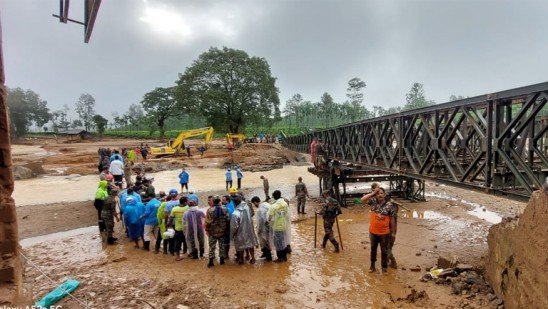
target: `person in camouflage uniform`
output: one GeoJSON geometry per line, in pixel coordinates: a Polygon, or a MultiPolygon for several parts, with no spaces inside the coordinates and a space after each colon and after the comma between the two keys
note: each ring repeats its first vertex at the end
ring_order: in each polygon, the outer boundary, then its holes
{"type": "Polygon", "coordinates": [[[331,191],[325,190],[327,191],[323,191],[323,196],[325,201],[319,214],[323,217],[324,223],[324,231],[325,233],[322,244],[322,248],[326,248],[327,240],[331,241],[335,248],[335,252],[339,252],[339,244],[335,238],[333,230],[333,226],[338,215],[342,213],[340,206],[337,200],[331,197],[331,191]]]}
{"type": "Polygon", "coordinates": [[[301,214],[306,214],[305,211],[306,198],[309,198],[308,192],[306,186],[302,181],[302,177],[299,177],[298,180],[299,182],[296,184],[295,189],[295,195],[297,198],[298,213],[301,214]]]}
{"type": "Polygon", "coordinates": [[[120,220],[117,212],[116,211],[116,207],[117,201],[116,201],[118,194],[118,188],[112,188],[110,193],[103,205],[102,212],[102,217],[106,227],[107,237],[107,244],[114,244],[118,239],[113,237],[114,225],[114,219],[115,217],[118,223],[120,220]]]}
{"type": "Polygon", "coordinates": [[[218,243],[218,248],[220,260],[220,265],[224,265],[223,244],[223,239],[228,230],[229,217],[227,208],[221,204],[221,200],[219,196],[213,196],[213,202],[214,206],[207,209],[205,221],[205,229],[209,237],[209,260],[208,267],[213,267],[215,258],[215,248],[218,243]]]}

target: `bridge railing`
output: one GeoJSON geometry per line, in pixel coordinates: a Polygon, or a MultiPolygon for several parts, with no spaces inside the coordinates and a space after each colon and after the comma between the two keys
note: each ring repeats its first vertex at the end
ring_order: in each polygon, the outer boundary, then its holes
{"type": "Polygon", "coordinates": [[[364,166],[422,179],[430,179],[455,185],[482,189],[488,192],[528,197],[532,191],[541,187],[548,173],[548,82],[421,108],[316,131],[301,135],[287,137],[284,143],[290,149],[301,152],[307,152],[314,137],[321,139],[328,157],[332,159],[359,164],[364,166]]]}

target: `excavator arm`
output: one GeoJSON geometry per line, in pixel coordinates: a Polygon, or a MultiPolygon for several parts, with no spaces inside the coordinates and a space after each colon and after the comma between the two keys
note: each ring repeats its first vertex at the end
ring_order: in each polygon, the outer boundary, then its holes
{"type": "Polygon", "coordinates": [[[182,131],[175,139],[171,144],[171,148],[176,151],[182,149],[184,146],[184,140],[190,137],[201,135],[205,135],[205,147],[208,148],[211,141],[213,137],[214,131],[213,127],[206,127],[204,128],[194,129],[182,131]]]}
{"type": "Polygon", "coordinates": [[[210,143],[213,139],[214,131],[213,127],[205,127],[203,128],[187,130],[180,132],[178,136],[172,141],[168,142],[167,146],[163,147],[151,147],[151,155],[161,156],[172,155],[183,151],[184,145],[184,140],[190,137],[202,135],[205,135],[205,145],[206,149],[209,148],[210,143]]]}

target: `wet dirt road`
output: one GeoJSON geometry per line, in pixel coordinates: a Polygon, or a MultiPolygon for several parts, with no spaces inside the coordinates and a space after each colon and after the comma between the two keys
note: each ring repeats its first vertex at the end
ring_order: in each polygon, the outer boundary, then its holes
{"type": "MultiPolygon", "coordinates": [[[[319,248],[319,240],[324,236],[320,218],[318,222],[318,248],[314,249],[314,220],[311,208],[316,204],[311,200],[308,207],[308,218],[293,214],[292,235],[293,252],[288,263],[280,264],[268,263],[260,260],[254,265],[237,265],[232,261],[223,266],[216,266],[211,269],[206,268],[207,259],[175,261],[172,256],[138,250],[122,236],[121,226],[117,224],[117,235],[122,241],[116,246],[105,246],[96,226],[22,240],[25,254],[57,282],[69,277],[82,280],[82,285],[74,295],[89,302],[93,308],[147,308],[146,301],[156,308],[174,308],[180,303],[194,308],[217,307],[267,308],[325,308],[329,307],[366,308],[429,306],[442,308],[458,302],[460,298],[451,294],[446,287],[418,281],[423,272],[414,272],[409,269],[418,266],[423,271],[434,264],[438,256],[458,253],[460,260],[469,261],[481,256],[486,251],[485,238],[490,224],[466,213],[465,209],[443,206],[437,201],[407,205],[412,212],[402,212],[399,222],[398,237],[394,251],[400,265],[398,270],[389,269],[389,276],[366,272],[369,266],[368,214],[364,207],[355,205],[339,216],[344,249],[340,254],[334,253],[331,244],[326,250],[319,248]],[[413,304],[404,300],[412,288],[427,291],[430,298],[413,304]]],[[[27,286],[32,286],[36,296],[41,296],[54,287],[53,283],[47,281],[32,266],[27,266],[27,286]]],[[[71,308],[77,304],[75,300],[68,299],[61,302],[71,308]]]]}

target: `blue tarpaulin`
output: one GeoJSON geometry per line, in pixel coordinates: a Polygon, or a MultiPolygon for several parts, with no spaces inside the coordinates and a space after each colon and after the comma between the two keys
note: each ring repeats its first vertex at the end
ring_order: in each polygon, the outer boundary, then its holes
{"type": "Polygon", "coordinates": [[[80,282],[76,280],[69,279],[64,282],[52,291],[46,295],[39,301],[35,305],[39,307],[48,308],[75,290],[79,286],[80,282]]]}

